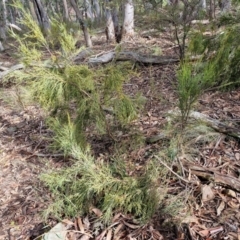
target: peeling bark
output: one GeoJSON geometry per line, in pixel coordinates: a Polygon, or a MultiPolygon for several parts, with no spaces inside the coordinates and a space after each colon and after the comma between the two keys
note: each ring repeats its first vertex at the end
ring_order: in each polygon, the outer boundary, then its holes
{"type": "Polygon", "coordinates": [[[131,0],[126,0],[124,14],[124,19],[122,33],[122,37],[124,38],[128,37],[132,37],[134,34],[134,10],[133,1],[131,0]]]}

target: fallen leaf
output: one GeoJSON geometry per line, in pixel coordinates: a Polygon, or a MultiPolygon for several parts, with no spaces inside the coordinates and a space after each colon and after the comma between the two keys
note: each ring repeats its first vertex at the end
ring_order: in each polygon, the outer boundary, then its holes
{"type": "Polygon", "coordinates": [[[224,230],[222,226],[217,226],[219,227],[216,227],[209,229],[211,235],[214,235],[224,230]]]}
{"type": "Polygon", "coordinates": [[[229,206],[234,209],[238,209],[240,205],[240,204],[235,202],[235,201],[232,200],[228,202],[228,206],[229,206]]]}
{"type": "Polygon", "coordinates": [[[71,221],[67,219],[63,219],[61,222],[66,224],[69,225],[73,225],[75,224],[71,221]]]}
{"type": "Polygon", "coordinates": [[[102,211],[97,208],[93,208],[92,211],[94,212],[97,217],[101,217],[103,215],[102,211]]]}
{"type": "Polygon", "coordinates": [[[226,195],[230,197],[236,198],[237,196],[236,192],[230,189],[229,188],[226,192],[226,195]]]}
{"type": "Polygon", "coordinates": [[[240,160],[240,153],[238,151],[235,155],[236,160],[240,160]]]}
{"type": "Polygon", "coordinates": [[[86,232],[84,230],[84,228],[81,218],[79,218],[81,217],[77,218],[78,227],[79,227],[81,233],[82,233],[86,232]]]}
{"type": "Polygon", "coordinates": [[[215,195],[213,191],[212,192],[212,188],[208,185],[204,185],[201,190],[202,192],[202,200],[203,202],[208,201],[213,199],[215,195]]]}
{"type": "Polygon", "coordinates": [[[112,236],[112,229],[109,229],[107,235],[106,240],[111,240],[112,236]]]}
{"type": "Polygon", "coordinates": [[[80,240],[89,240],[90,238],[90,236],[83,234],[85,235],[81,236],[80,240]]]}
{"type": "Polygon", "coordinates": [[[225,206],[225,202],[223,201],[221,201],[221,202],[217,209],[217,216],[220,216],[221,212],[224,210],[225,206]]]}
{"type": "Polygon", "coordinates": [[[137,229],[141,226],[138,225],[132,224],[130,224],[124,221],[122,222],[127,226],[132,229],[137,229]]]}
{"type": "Polygon", "coordinates": [[[54,227],[49,231],[50,232],[44,234],[44,240],[65,240],[67,232],[67,230],[64,224],[63,223],[59,223],[54,227]]]}
{"type": "Polygon", "coordinates": [[[96,237],[96,240],[102,240],[106,234],[107,232],[106,228],[100,235],[96,237]]]}
{"type": "Polygon", "coordinates": [[[88,230],[90,226],[90,222],[89,221],[88,216],[84,218],[83,221],[85,229],[87,229],[88,230]]]}
{"type": "Polygon", "coordinates": [[[209,230],[205,229],[206,230],[202,230],[197,233],[202,237],[207,237],[209,234],[209,230]]]}
{"type": "Polygon", "coordinates": [[[123,214],[119,213],[115,215],[112,220],[113,223],[119,220],[119,219],[122,215],[123,214]]]}
{"type": "Polygon", "coordinates": [[[117,235],[120,230],[124,227],[124,224],[120,223],[122,224],[119,224],[114,232],[115,235],[117,235]]]}

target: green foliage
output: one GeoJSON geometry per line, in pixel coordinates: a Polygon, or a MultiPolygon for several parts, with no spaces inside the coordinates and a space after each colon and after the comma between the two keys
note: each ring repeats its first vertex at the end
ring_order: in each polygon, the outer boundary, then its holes
{"type": "Polygon", "coordinates": [[[142,221],[146,221],[150,217],[151,217],[158,207],[160,197],[157,188],[157,180],[159,172],[156,169],[155,165],[149,165],[149,168],[142,176],[138,177],[128,176],[121,163],[118,168],[118,161],[114,161],[114,164],[109,164],[99,161],[95,161],[88,151],[84,152],[79,148],[77,144],[73,142],[71,150],[72,155],[78,159],[70,168],[63,169],[45,174],[42,175],[42,179],[52,191],[55,202],[48,210],[48,214],[52,212],[60,217],[63,213],[68,216],[75,216],[79,214],[83,214],[88,212],[90,207],[95,206],[101,209],[104,213],[103,218],[106,223],[110,221],[115,212],[121,211],[125,213],[131,213],[133,214],[142,221]]]}
{"type": "Polygon", "coordinates": [[[214,70],[213,65],[209,65],[202,69],[202,65],[201,62],[193,64],[187,61],[182,63],[177,73],[178,85],[177,85],[179,104],[179,108],[181,112],[181,118],[182,128],[186,125],[189,114],[194,104],[201,94],[207,89],[215,84],[214,77],[213,79],[214,74],[214,70]]]}
{"type": "Polygon", "coordinates": [[[216,87],[217,86],[224,89],[231,88],[239,86],[240,82],[239,74],[240,74],[239,68],[240,62],[240,54],[239,41],[238,36],[240,32],[239,21],[239,11],[235,14],[229,14],[221,16],[220,20],[217,24],[226,24],[225,28],[217,31],[212,31],[212,36],[208,37],[203,35],[201,31],[193,33],[191,36],[189,47],[189,52],[196,54],[202,54],[202,60],[201,69],[209,78],[209,82],[214,82],[216,87]]]}
{"type": "Polygon", "coordinates": [[[72,58],[80,51],[75,48],[76,42],[74,38],[67,30],[64,24],[55,19],[51,20],[51,28],[47,36],[45,37],[36,22],[32,19],[30,14],[19,6],[23,13],[21,24],[25,26],[26,32],[23,37],[17,35],[12,33],[19,43],[19,55],[26,68],[22,71],[17,71],[7,77],[15,80],[16,82],[24,85],[35,101],[39,103],[42,107],[52,114],[51,125],[55,130],[55,134],[60,134],[58,139],[62,139],[61,133],[57,129],[60,125],[62,129],[75,128],[75,137],[80,145],[83,147],[87,145],[84,133],[87,127],[91,127],[92,130],[102,134],[107,133],[112,136],[111,125],[116,124],[120,126],[125,126],[137,117],[137,108],[138,102],[125,95],[123,91],[123,85],[129,78],[129,74],[133,72],[129,63],[111,64],[105,68],[95,69],[91,69],[85,65],[74,65],[72,58]],[[108,118],[104,108],[112,108],[112,116],[108,118]]]}
{"type": "Polygon", "coordinates": [[[211,63],[214,64],[215,68],[214,67],[215,72],[214,76],[218,84],[224,87],[230,87],[239,86],[240,80],[239,76],[240,72],[239,70],[240,58],[240,52],[238,35],[240,32],[240,27],[238,26],[232,26],[234,27],[230,27],[223,32],[222,32],[220,37],[219,40],[219,48],[218,48],[216,53],[212,58],[211,63]]]}
{"type": "Polygon", "coordinates": [[[203,53],[207,46],[207,39],[203,36],[202,32],[195,32],[191,34],[190,39],[189,45],[188,47],[188,51],[192,52],[190,53],[199,54],[203,54],[203,53]]]}

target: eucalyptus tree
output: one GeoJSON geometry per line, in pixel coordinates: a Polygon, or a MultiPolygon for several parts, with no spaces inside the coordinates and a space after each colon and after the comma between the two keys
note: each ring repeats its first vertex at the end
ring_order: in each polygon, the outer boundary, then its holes
{"type": "Polygon", "coordinates": [[[100,20],[101,16],[101,12],[100,5],[98,0],[94,0],[92,1],[93,5],[93,9],[94,15],[96,20],[100,20]]]}
{"type": "Polygon", "coordinates": [[[74,10],[76,14],[76,17],[80,24],[82,30],[84,34],[84,36],[85,42],[87,47],[92,47],[92,43],[90,35],[88,31],[87,24],[83,17],[83,15],[80,10],[77,4],[76,0],[69,0],[71,5],[74,10]]]}
{"type": "Polygon", "coordinates": [[[219,5],[222,13],[225,13],[229,11],[231,7],[231,0],[219,0],[219,5]]]}
{"type": "Polygon", "coordinates": [[[63,17],[65,21],[69,21],[69,16],[68,7],[67,0],[62,0],[63,6],[63,12],[64,16],[63,17]]]}
{"type": "Polygon", "coordinates": [[[110,2],[109,0],[105,0],[106,4],[105,8],[106,22],[106,29],[105,29],[107,41],[109,42],[110,41],[114,41],[115,39],[115,31],[113,19],[112,15],[110,2]]]}
{"type": "Polygon", "coordinates": [[[36,17],[40,26],[41,26],[44,32],[47,33],[50,27],[50,24],[48,15],[46,10],[41,0],[31,0],[33,3],[35,13],[36,14],[32,13],[37,16],[36,17]]]}
{"type": "Polygon", "coordinates": [[[124,14],[124,18],[122,30],[122,37],[130,37],[134,35],[134,7],[133,0],[126,0],[125,5],[124,14]]]}
{"type": "Polygon", "coordinates": [[[7,19],[7,15],[6,0],[1,0],[0,3],[0,40],[5,40],[6,38],[6,31],[7,19]]]}

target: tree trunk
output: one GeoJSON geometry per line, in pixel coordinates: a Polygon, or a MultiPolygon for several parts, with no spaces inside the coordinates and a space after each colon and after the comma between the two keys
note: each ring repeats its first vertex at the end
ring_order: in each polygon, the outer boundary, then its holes
{"type": "Polygon", "coordinates": [[[65,21],[69,21],[69,16],[67,2],[66,0],[63,0],[63,4],[64,14],[64,19],[65,21]]]}
{"type": "Polygon", "coordinates": [[[201,0],[201,4],[202,10],[203,8],[206,12],[207,8],[206,0],[201,0]]]}
{"type": "Polygon", "coordinates": [[[0,52],[5,50],[4,49],[4,48],[0,40],[0,52]]]}
{"type": "MultiPolygon", "coordinates": [[[[107,42],[110,42],[115,40],[115,32],[113,20],[110,8],[107,4],[105,12],[106,18],[106,34],[107,42]]],[[[109,2],[110,1],[106,0],[107,3],[109,3],[109,2]]]]}
{"type": "Polygon", "coordinates": [[[93,6],[95,18],[98,20],[100,20],[101,14],[101,12],[99,2],[98,0],[93,0],[93,6]]]}
{"type": "Polygon", "coordinates": [[[134,35],[134,10],[133,1],[131,0],[126,0],[124,12],[124,20],[123,25],[122,34],[124,38],[131,37],[134,35]]]}
{"type": "Polygon", "coordinates": [[[223,13],[225,13],[229,11],[231,7],[231,0],[219,0],[219,5],[222,12],[223,13]]]}
{"type": "Polygon", "coordinates": [[[84,0],[84,5],[86,16],[86,18],[91,19],[92,22],[94,18],[93,14],[92,9],[92,8],[91,4],[89,0],[84,0]]]}
{"type": "Polygon", "coordinates": [[[79,22],[81,27],[84,34],[84,36],[85,42],[87,47],[92,47],[92,43],[87,27],[86,22],[83,21],[83,18],[81,13],[79,9],[75,0],[70,0],[71,5],[73,8],[76,14],[76,16],[79,22]]]}
{"type": "Polygon", "coordinates": [[[43,29],[44,33],[47,34],[50,27],[49,19],[47,13],[44,8],[43,4],[42,4],[41,0],[33,0],[34,5],[36,14],[38,19],[39,24],[43,29]]]}
{"type": "Polygon", "coordinates": [[[32,0],[30,0],[29,3],[29,7],[32,18],[37,22],[38,22],[38,18],[36,12],[35,11],[34,4],[32,0]]]}
{"type": "Polygon", "coordinates": [[[121,42],[122,34],[122,28],[120,25],[119,27],[118,11],[116,7],[114,7],[112,11],[112,18],[114,26],[115,32],[115,38],[117,43],[120,43],[121,42]]]}
{"type": "Polygon", "coordinates": [[[6,29],[7,19],[7,15],[6,2],[7,1],[4,0],[0,1],[0,41],[1,39],[4,40],[6,39],[6,29]]]}

